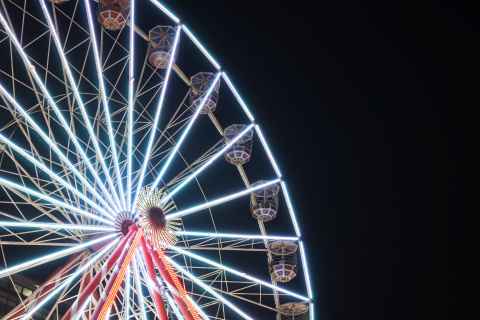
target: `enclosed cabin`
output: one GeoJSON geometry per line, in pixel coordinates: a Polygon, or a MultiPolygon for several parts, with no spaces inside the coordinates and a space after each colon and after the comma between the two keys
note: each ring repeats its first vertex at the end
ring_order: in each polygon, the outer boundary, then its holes
{"type": "MultiPolygon", "coordinates": [[[[196,110],[200,106],[204,99],[210,87],[215,79],[215,74],[208,72],[201,72],[196,74],[191,77],[191,85],[190,100],[192,107],[196,110]]],[[[210,94],[207,98],[200,112],[202,114],[207,114],[215,111],[217,104],[219,96],[220,82],[218,81],[210,94]]]]}
{"type": "MultiPolygon", "coordinates": [[[[246,163],[250,160],[252,152],[253,138],[253,131],[249,130],[240,138],[226,151],[225,156],[226,161],[231,164],[236,165],[242,165],[246,163]]],[[[224,141],[226,145],[232,141],[247,128],[247,125],[239,124],[233,124],[224,129],[224,141]]]]}
{"type": "MultiPolygon", "coordinates": [[[[275,184],[255,191],[251,194],[250,201],[251,213],[254,218],[263,222],[268,222],[276,218],[278,210],[279,204],[279,194],[280,188],[278,184],[275,184]]],[[[253,187],[264,183],[268,181],[259,181],[252,184],[252,188],[253,187]]]]}
{"type": "Polygon", "coordinates": [[[170,26],[156,26],[149,31],[149,41],[148,56],[148,60],[151,66],[157,69],[165,69],[167,68],[172,54],[176,31],[174,27],[170,26]]]}
{"type": "Polygon", "coordinates": [[[278,309],[277,318],[277,320],[308,320],[308,316],[309,308],[308,304],[304,303],[297,302],[293,303],[289,302],[291,303],[285,303],[280,305],[278,309]]]}
{"type": "Polygon", "coordinates": [[[289,282],[296,277],[297,271],[297,252],[298,246],[295,242],[291,241],[285,241],[282,240],[269,243],[269,249],[272,255],[272,258],[270,264],[270,271],[273,281],[284,283],[289,282]]]}
{"type": "Polygon", "coordinates": [[[121,29],[126,23],[130,8],[130,0],[99,0],[99,8],[98,17],[99,21],[105,29],[112,31],[116,31],[121,29]]]}

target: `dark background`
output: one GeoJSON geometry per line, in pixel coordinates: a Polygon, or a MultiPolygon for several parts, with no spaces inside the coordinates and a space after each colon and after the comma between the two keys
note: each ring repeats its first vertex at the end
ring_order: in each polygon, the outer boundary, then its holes
{"type": "Polygon", "coordinates": [[[461,195],[459,162],[463,149],[463,116],[459,112],[470,105],[462,100],[463,83],[470,67],[467,60],[471,53],[469,41],[478,30],[478,23],[474,25],[474,10],[461,2],[429,1],[261,1],[172,1],[166,1],[172,10],[185,20],[231,74],[262,124],[290,186],[308,247],[319,319],[437,319],[459,314],[455,267],[459,262],[456,246],[462,239],[462,206],[452,202],[461,195]]]}

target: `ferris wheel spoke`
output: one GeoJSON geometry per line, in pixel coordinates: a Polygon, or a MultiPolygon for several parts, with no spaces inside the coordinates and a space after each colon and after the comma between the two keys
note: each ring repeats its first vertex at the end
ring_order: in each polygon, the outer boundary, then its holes
{"type": "Polygon", "coordinates": [[[181,29],[180,26],[177,26],[175,37],[170,57],[167,68],[164,82],[161,91],[157,108],[156,109],[154,121],[153,121],[147,147],[144,158],[143,163],[140,170],[140,175],[137,181],[137,186],[134,198],[132,205],[135,205],[138,197],[139,192],[143,185],[143,181],[152,150],[155,141],[156,133],[156,129],[158,125],[160,119],[160,115],[163,108],[166,92],[168,87],[168,83],[171,73],[180,37],[180,33],[181,29]]]}
{"type": "Polygon", "coordinates": [[[105,216],[112,217],[106,210],[91,200],[62,178],[47,167],[44,163],[39,161],[32,156],[25,150],[16,145],[15,143],[0,133],[0,142],[6,145],[39,168],[49,176],[59,183],[64,187],[79,197],[93,208],[97,209],[100,212],[105,216]]]}
{"type": "Polygon", "coordinates": [[[117,178],[117,184],[118,184],[122,200],[126,208],[124,189],[120,172],[119,165],[119,161],[116,142],[114,137],[110,109],[107,98],[107,95],[104,81],[101,58],[99,51],[93,19],[91,11],[90,0],[84,0],[85,7],[87,15],[88,22],[91,40],[93,48],[94,57],[99,87],[100,94],[104,108],[105,112],[105,117],[107,125],[107,129],[109,137],[114,166],[117,178]]]}
{"type": "Polygon", "coordinates": [[[82,98],[79,91],[68,61],[65,54],[54,24],[46,6],[44,0],[39,0],[44,16],[48,23],[52,37],[65,72],[82,115],[84,123],[86,127],[95,150],[99,161],[102,168],[108,184],[115,199],[120,203],[120,199],[114,185],[105,161],[104,155],[101,149],[87,112],[82,98]]]}
{"type": "Polygon", "coordinates": [[[281,240],[298,241],[299,239],[298,237],[280,236],[274,236],[270,235],[264,236],[265,235],[243,234],[221,233],[204,232],[188,231],[175,231],[174,233],[175,235],[184,236],[200,237],[213,238],[228,238],[233,239],[264,240],[281,240]]]}
{"type": "Polygon", "coordinates": [[[118,235],[111,234],[106,236],[80,244],[70,248],[61,250],[41,257],[32,259],[26,262],[18,264],[17,265],[0,270],[0,278],[1,278],[15,274],[19,272],[31,269],[39,265],[47,263],[61,258],[81,251],[91,246],[101,243],[105,241],[113,238],[118,235]]]}
{"type": "Polygon", "coordinates": [[[145,296],[144,296],[140,277],[139,270],[139,264],[136,258],[134,256],[133,258],[133,276],[134,284],[136,289],[136,293],[138,301],[138,305],[141,317],[140,316],[141,320],[148,320],[145,307],[145,296]]]}
{"type": "Polygon", "coordinates": [[[182,133],[182,134],[170,154],[160,171],[157,177],[153,183],[151,187],[155,189],[163,179],[163,176],[169,167],[174,157],[179,150],[181,146],[186,138],[192,127],[210,96],[217,85],[217,84],[220,79],[221,73],[217,73],[217,74],[203,97],[193,116],[190,120],[187,126],[182,133]]]}
{"type": "MultiPolygon", "coordinates": [[[[280,179],[276,179],[258,185],[253,187],[248,188],[242,191],[237,192],[211,201],[182,210],[166,215],[166,220],[176,219],[199,212],[231,201],[250,194],[258,190],[260,190],[272,185],[280,182],[280,179]]],[[[169,199],[168,195],[161,200],[166,202],[165,199],[169,199]]]]}
{"type": "Polygon", "coordinates": [[[242,318],[248,320],[253,320],[253,318],[244,312],[231,302],[225,298],[211,287],[198,278],[170,258],[166,257],[167,261],[173,266],[181,273],[188,278],[194,283],[201,288],[216,298],[228,307],[242,318]]]}
{"type": "Polygon", "coordinates": [[[91,219],[101,222],[105,224],[111,225],[115,224],[112,221],[98,216],[89,212],[66,203],[50,196],[48,196],[42,193],[32,189],[0,177],[0,184],[8,188],[16,190],[45,201],[52,205],[53,205],[67,209],[91,219]]]}
{"type": "Polygon", "coordinates": [[[82,274],[90,268],[115,245],[118,241],[118,239],[114,240],[115,241],[110,241],[105,247],[84,264],[81,266],[73,273],[67,278],[66,278],[62,284],[58,286],[49,294],[45,298],[40,301],[39,300],[31,310],[22,317],[22,320],[27,320],[38,311],[41,307],[47,303],[62,291],[72,284],[74,280],[81,276],[82,274]]]}
{"type": "Polygon", "coordinates": [[[170,249],[176,252],[187,256],[216,268],[226,271],[233,274],[237,276],[254,282],[258,284],[283,293],[287,295],[306,302],[310,302],[309,298],[291,291],[262,280],[252,276],[246,273],[238,271],[230,267],[223,265],[212,260],[206,258],[194,253],[184,250],[174,246],[170,249]]]}
{"type": "Polygon", "coordinates": [[[85,224],[79,225],[70,224],[48,223],[34,222],[26,221],[28,222],[18,221],[0,221],[0,227],[16,228],[27,229],[50,229],[55,230],[59,229],[70,230],[91,231],[106,232],[114,232],[117,230],[112,227],[99,226],[95,225],[83,225],[85,224]]]}
{"type": "Polygon", "coordinates": [[[205,162],[205,163],[186,178],[171,191],[169,192],[168,197],[170,198],[172,197],[205,170],[215,161],[220,157],[227,151],[236,143],[246,134],[251,130],[254,125],[253,123],[248,126],[233,139],[230,141],[221,149],[213,155],[211,156],[209,160],[205,162]]]}

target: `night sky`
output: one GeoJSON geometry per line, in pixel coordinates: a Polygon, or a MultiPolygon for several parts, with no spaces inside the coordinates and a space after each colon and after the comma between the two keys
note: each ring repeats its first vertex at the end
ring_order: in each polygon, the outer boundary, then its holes
{"type": "Polygon", "coordinates": [[[466,107],[453,91],[464,78],[467,57],[473,53],[464,44],[479,28],[474,23],[474,10],[459,2],[420,1],[410,4],[398,1],[314,1],[262,1],[165,1],[197,34],[231,74],[262,125],[290,185],[308,246],[320,319],[439,319],[451,314],[456,306],[453,264],[457,254],[452,248],[462,240],[460,229],[462,206],[454,207],[453,200],[460,195],[459,161],[463,147],[461,116],[452,112],[466,107]]]}

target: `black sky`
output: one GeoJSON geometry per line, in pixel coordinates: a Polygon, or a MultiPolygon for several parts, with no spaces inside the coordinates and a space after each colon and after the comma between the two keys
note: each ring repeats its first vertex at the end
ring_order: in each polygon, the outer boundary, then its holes
{"type": "Polygon", "coordinates": [[[233,77],[263,125],[292,190],[308,246],[320,319],[423,319],[446,318],[456,307],[452,245],[460,242],[461,206],[452,213],[453,201],[460,193],[459,168],[457,164],[463,148],[461,118],[452,112],[462,107],[454,91],[467,72],[465,60],[471,53],[464,44],[479,30],[474,23],[474,10],[460,2],[422,1],[288,1],[165,1],[204,41],[233,77]]]}

